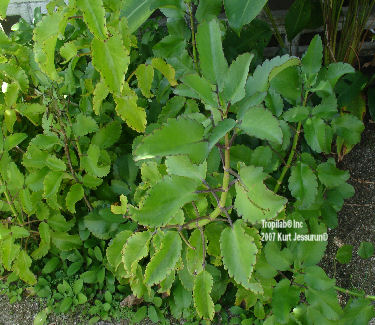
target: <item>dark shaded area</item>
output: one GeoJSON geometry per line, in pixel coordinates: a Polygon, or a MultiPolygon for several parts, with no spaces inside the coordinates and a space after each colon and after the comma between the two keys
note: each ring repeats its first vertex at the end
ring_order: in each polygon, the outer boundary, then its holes
{"type": "Polygon", "coordinates": [[[9,34],[11,30],[11,28],[14,24],[18,22],[21,17],[17,15],[18,16],[7,16],[5,20],[1,20],[0,22],[6,34],[9,34]]]}

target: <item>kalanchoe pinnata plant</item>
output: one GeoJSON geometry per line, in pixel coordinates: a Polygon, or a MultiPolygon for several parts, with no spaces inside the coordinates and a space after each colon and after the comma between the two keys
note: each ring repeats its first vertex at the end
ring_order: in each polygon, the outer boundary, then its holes
{"type": "Polygon", "coordinates": [[[337,168],[332,151],[339,140],[353,145],[359,142],[363,124],[356,116],[338,113],[335,86],[341,76],[355,72],[351,66],[339,62],[322,68],[322,43],[319,36],[315,36],[302,59],[286,55],[267,60],[250,72],[253,53],[239,53],[236,59],[228,63],[222,44],[222,35],[231,27],[240,37],[241,28],[252,21],[267,1],[259,1],[255,7],[241,1],[224,1],[224,10],[230,24],[217,18],[222,12],[222,1],[143,1],[50,1],[47,15],[36,20],[36,25],[21,29],[10,37],[0,32],[0,71],[3,81],[0,97],[0,208],[4,215],[0,229],[1,270],[9,282],[21,280],[34,287],[37,294],[50,299],[51,305],[37,316],[44,322],[49,311],[65,312],[86,301],[95,303],[89,313],[108,320],[113,294],[126,293],[129,301],[144,301],[150,305],[148,315],[154,319],[163,317],[161,308],[168,309],[174,317],[221,321],[220,304],[238,305],[245,309],[244,321],[253,324],[277,324],[364,323],[373,316],[373,308],[368,301],[375,298],[338,287],[317,264],[325,254],[327,228],[337,226],[337,215],[345,199],[353,195],[348,173],[337,168]],[[156,28],[146,21],[157,8],[167,17],[166,27],[156,28]],[[344,309],[338,304],[337,291],[352,294],[356,299],[349,301],[344,309]],[[154,55],[147,57],[136,49],[147,46],[154,55]],[[53,289],[54,276],[61,282],[53,289]]]}

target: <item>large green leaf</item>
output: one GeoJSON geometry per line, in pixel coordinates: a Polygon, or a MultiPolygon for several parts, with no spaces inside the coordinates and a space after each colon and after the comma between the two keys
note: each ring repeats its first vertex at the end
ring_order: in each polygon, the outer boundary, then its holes
{"type": "Polygon", "coordinates": [[[152,96],[151,91],[150,93],[152,83],[154,76],[154,70],[152,66],[148,65],[142,64],[137,67],[136,71],[136,75],[138,83],[138,86],[141,90],[143,95],[147,98],[153,97],[152,96]]]}
{"type": "Polygon", "coordinates": [[[122,253],[122,260],[124,264],[125,270],[130,274],[135,274],[137,267],[139,261],[143,258],[147,256],[149,251],[149,242],[152,237],[151,232],[147,231],[139,232],[132,235],[127,241],[124,247],[122,253]]]}
{"type": "Polygon", "coordinates": [[[92,53],[92,62],[94,66],[100,73],[109,89],[115,94],[121,93],[123,87],[125,75],[130,61],[129,54],[123,45],[121,37],[118,35],[114,35],[106,40],[102,40],[94,38],[91,45],[92,53]]]}
{"type": "Polygon", "coordinates": [[[204,77],[214,84],[219,85],[220,90],[221,89],[228,66],[222,47],[221,34],[219,23],[216,19],[214,19],[208,22],[204,22],[199,25],[196,37],[197,47],[199,53],[200,65],[204,77]]]}
{"type": "Polygon", "coordinates": [[[335,284],[335,279],[330,279],[326,274],[323,269],[315,265],[313,266],[307,267],[305,270],[304,279],[307,285],[312,288],[318,290],[326,290],[332,288],[335,284]]]}
{"type": "Polygon", "coordinates": [[[121,16],[125,16],[127,20],[130,33],[134,33],[149,17],[153,12],[155,10],[150,10],[150,6],[153,1],[151,0],[126,0],[121,11],[121,16]]]}
{"type": "Polygon", "coordinates": [[[77,0],[77,7],[82,11],[84,19],[90,30],[96,38],[104,40],[107,36],[108,33],[105,24],[106,23],[105,18],[105,10],[103,6],[103,0],[77,0]]]}
{"type": "Polygon", "coordinates": [[[172,175],[183,176],[191,178],[195,178],[201,180],[206,178],[207,166],[207,162],[202,163],[201,165],[197,165],[193,164],[187,156],[181,156],[171,156],[167,157],[165,162],[167,169],[168,174],[172,175]]]}
{"type": "Polygon", "coordinates": [[[84,224],[89,230],[95,236],[101,239],[109,239],[113,233],[117,230],[120,224],[125,222],[124,218],[120,215],[113,214],[107,206],[102,208],[96,208],[84,217],[84,224]]]}
{"type": "MultiPolygon", "coordinates": [[[[281,95],[294,104],[300,101],[301,96],[302,85],[299,70],[293,65],[284,69],[274,76],[272,80],[270,80],[270,84],[271,88],[281,95]]],[[[297,63],[297,59],[295,62],[297,63]]]]}
{"type": "Polygon", "coordinates": [[[333,120],[332,125],[337,135],[343,138],[347,144],[354,145],[360,142],[361,136],[362,131],[363,133],[364,127],[363,122],[355,116],[351,114],[345,114],[333,120]]]}
{"type": "Polygon", "coordinates": [[[321,67],[323,55],[323,46],[322,41],[319,35],[316,35],[311,41],[307,51],[304,55],[302,59],[302,71],[307,74],[313,74],[318,73],[321,67]]]}
{"type": "Polygon", "coordinates": [[[195,179],[174,175],[170,176],[166,176],[159,182],[151,188],[140,209],[130,208],[130,212],[134,220],[143,225],[148,226],[162,226],[168,223],[168,222],[178,211],[182,206],[196,198],[196,194],[194,192],[200,183],[195,179]]]}
{"type": "Polygon", "coordinates": [[[305,293],[306,298],[308,303],[313,307],[317,309],[320,313],[326,317],[331,320],[339,320],[342,314],[342,310],[339,304],[336,291],[332,288],[324,291],[320,290],[316,290],[310,287],[305,293]]]}
{"type": "Polygon", "coordinates": [[[121,264],[122,260],[122,251],[124,247],[124,246],[128,239],[132,234],[133,233],[129,230],[124,230],[116,235],[116,237],[112,239],[106,250],[106,256],[109,263],[114,269],[116,271],[119,265],[121,264]]]}
{"type": "Polygon", "coordinates": [[[231,64],[229,68],[225,79],[223,93],[223,97],[229,102],[233,104],[241,100],[245,95],[245,85],[248,75],[249,67],[254,55],[249,53],[245,53],[237,57],[237,59],[231,64]]]}
{"type": "Polygon", "coordinates": [[[306,208],[310,206],[314,203],[318,192],[318,183],[315,175],[308,165],[307,165],[299,161],[296,165],[291,168],[291,174],[289,178],[289,188],[293,196],[298,199],[299,203],[302,208],[306,208]]]}
{"type": "Polygon", "coordinates": [[[67,233],[59,232],[54,232],[52,235],[52,242],[59,250],[63,251],[67,251],[80,248],[81,244],[82,246],[82,241],[78,234],[75,235],[71,235],[67,233]]]}
{"type": "Polygon", "coordinates": [[[177,119],[169,119],[167,123],[149,135],[145,136],[134,152],[135,160],[139,160],[169,155],[188,154],[192,161],[193,162],[199,162],[203,161],[207,154],[208,146],[207,142],[203,142],[204,128],[200,123],[194,120],[186,118],[181,118],[177,119]]]}
{"type": "Polygon", "coordinates": [[[116,105],[116,111],[119,116],[126,122],[129,127],[136,131],[140,132],[144,132],[147,123],[146,118],[146,113],[144,108],[138,106],[137,103],[138,98],[134,92],[130,91],[125,95],[121,97],[115,97],[116,105]]]}
{"type": "Polygon", "coordinates": [[[70,212],[75,213],[75,204],[79,201],[84,197],[84,190],[81,184],[75,184],[71,186],[68,193],[67,192],[66,200],[66,204],[67,208],[70,212]]]}
{"type": "Polygon", "coordinates": [[[323,119],[314,116],[314,117],[307,119],[303,124],[304,132],[304,136],[306,141],[311,148],[315,151],[319,153],[323,152],[330,153],[331,151],[333,132],[331,127],[325,123],[323,119]]]}
{"type": "Polygon", "coordinates": [[[160,283],[174,268],[177,262],[181,255],[182,243],[180,237],[178,233],[174,231],[168,231],[162,239],[161,247],[152,257],[145,270],[145,284],[149,286],[160,283]]]}
{"type": "Polygon", "coordinates": [[[254,242],[254,239],[244,232],[241,220],[239,220],[234,223],[233,227],[227,227],[222,231],[220,241],[220,247],[224,266],[228,271],[229,276],[233,277],[237,283],[247,287],[256,261],[256,255],[258,250],[254,242]]]}
{"type": "Polygon", "coordinates": [[[272,114],[270,111],[260,107],[255,107],[249,109],[245,114],[241,123],[240,127],[243,131],[252,136],[280,144],[282,144],[283,134],[278,121],[272,114]]]}
{"type": "Polygon", "coordinates": [[[102,177],[106,176],[109,172],[110,170],[110,165],[99,165],[99,160],[101,152],[101,150],[98,146],[94,144],[90,144],[90,146],[87,152],[86,156],[81,157],[81,167],[85,169],[90,175],[98,177],[102,177]]]}
{"type": "Polygon", "coordinates": [[[242,27],[247,24],[251,22],[262,10],[264,6],[267,2],[267,0],[224,0],[225,11],[229,22],[230,27],[237,31],[238,34],[242,27]]]}
{"type": "Polygon", "coordinates": [[[194,304],[197,310],[198,315],[202,318],[212,320],[215,312],[214,308],[214,304],[212,299],[210,295],[213,286],[213,282],[212,275],[208,272],[204,270],[200,273],[194,278],[194,283],[193,292],[194,304]]]}
{"type": "Polygon", "coordinates": [[[261,167],[245,166],[240,168],[239,175],[240,173],[241,181],[236,183],[236,190],[237,194],[234,205],[239,215],[243,217],[247,221],[255,223],[265,219],[270,219],[276,217],[285,207],[287,200],[282,197],[277,195],[267,188],[267,187],[263,182],[266,176],[263,172],[261,167]]]}
{"type": "Polygon", "coordinates": [[[7,10],[8,6],[10,0],[2,0],[0,3],[0,17],[1,19],[5,19],[6,17],[7,10]]]}
{"type": "Polygon", "coordinates": [[[21,250],[16,259],[14,263],[13,268],[15,272],[20,278],[20,279],[24,281],[30,285],[35,285],[37,281],[35,276],[30,269],[31,263],[32,265],[32,261],[31,259],[25,250],[21,250]]]}
{"type": "Polygon", "coordinates": [[[60,34],[64,32],[67,22],[69,15],[73,12],[65,10],[58,10],[50,14],[43,17],[43,19],[35,26],[33,38],[35,43],[34,48],[35,60],[39,65],[41,70],[49,76],[53,80],[58,80],[59,78],[58,74],[56,70],[54,61],[55,57],[55,49],[57,40],[60,34]]]}
{"type": "Polygon", "coordinates": [[[85,114],[78,114],[76,118],[76,121],[72,126],[73,131],[76,136],[79,137],[98,131],[98,127],[96,122],[92,117],[84,115],[85,114]]]}
{"type": "Polygon", "coordinates": [[[289,41],[290,41],[299,33],[308,26],[310,20],[312,3],[311,1],[299,0],[295,0],[289,9],[285,18],[285,26],[287,34],[289,41]]]}
{"type": "Polygon", "coordinates": [[[300,298],[300,290],[296,287],[290,285],[290,281],[286,279],[282,279],[276,286],[273,291],[272,298],[272,310],[274,314],[276,319],[280,324],[284,324],[288,323],[291,309],[297,304],[300,298]]]}
{"type": "Polygon", "coordinates": [[[199,3],[195,16],[199,23],[203,22],[204,20],[209,21],[214,18],[215,18],[220,14],[222,6],[222,1],[220,0],[200,0],[199,3]]]}
{"type": "Polygon", "coordinates": [[[333,188],[339,186],[343,184],[348,180],[350,176],[348,171],[341,170],[337,168],[335,162],[333,158],[329,158],[327,162],[323,163],[320,164],[317,168],[318,176],[320,181],[328,188],[333,188]]]}
{"type": "Polygon", "coordinates": [[[52,171],[50,171],[45,177],[43,182],[44,188],[44,196],[47,200],[47,201],[51,206],[52,207],[56,207],[57,205],[57,194],[60,188],[61,182],[62,182],[63,174],[62,172],[52,171]]]}
{"type": "Polygon", "coordinates": [[[94,95],[93,100],[93,111],[94,111],[96,115],[100,115],[100,112],[102,104],[105,98],[108,96],[109,92],[108,88],[103,78],[102,80],[101,78],[100,82],[97,83],[93,94],[94,95]]]}
{"type": "MultiPolygon", "coordinates": [[[[188,270],[191,274],[197,274],[203,271],[203,261],[204,263],[203,256],[203,244],[202,239],[201,232],[199,229],[195,229],[190,236],[189,241],[191,245],[195,249],[189,248],[187,248],[186,255],[186,266],[188,270]]],[[[205,240],[204,244],[205,248],[205,252],[206,251],[207,241],[206,237],[205,240]]]]}
{"type": "Polygon", "coordinates": [[[185,75],[182,79],[183,83],[191,88],[202,101],[209,105],[215,108],[218,104],[216,100],[215,99],[214,93],[212,87],[212,85],[204,78],[195,73],[196,74],[189,74],[185,75]]]}

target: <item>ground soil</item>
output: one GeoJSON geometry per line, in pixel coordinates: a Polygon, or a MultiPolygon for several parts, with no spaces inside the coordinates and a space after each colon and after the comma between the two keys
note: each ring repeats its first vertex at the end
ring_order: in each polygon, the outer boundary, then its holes
{"type": "MultiPolygon", "coordinates": [[[[362,290],[371,295],[375,295],[375,255],[368,259],[363,259],[358,256],[358,249],[361,242],[364,241],[375,243],[375,130],[375,123],[371,121],[367,124],[360,143],[338,164],[341,169],[347,169],[351,175],[349,182],[355,187],[355,195],[350,199],[345,202],[343,209],[339,212],[338,224],[337,228],[329,231],[329,240],[325,256],[321,264],[329,276],[336,278],[338,286],[348,289],[355,289],[362,290]],[[350,263],[346,264],[341,264],[334,259],[338,248],[345,244],[353,245],[353,257],[350,263]]],[[[339,299],[343,304],[348,300],[348,296],[339,294],[339,299]]],[[[375,325],[375,319],[370,323],[375,325]]]]}

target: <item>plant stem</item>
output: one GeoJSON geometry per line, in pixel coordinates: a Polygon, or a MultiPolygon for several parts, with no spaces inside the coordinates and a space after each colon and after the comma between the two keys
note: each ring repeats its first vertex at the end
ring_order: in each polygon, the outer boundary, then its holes
{"type": "Polygon", "coordinates": [[[363,294],[364,293],[359,293],[346,289],[336,286],[334,286],[334,289],[340,292],[350,295],[358,297],[363,297],[363,298],[375,301],[375,296],[363,294]]]}
{"type": "Polygon", "coordinates": [[[189,14],[190,18],[190,24],[192,36],[192,41],[193,57],[194,65],[196,70],[198,74],[200,74],[197,57],[196,42],[194,26],[194,20],[193,16],[192,3],[191,6],[188,5],[189,14]]]}
{"type": "Polygon", "coordinates": [[[294,136],[293,142],[292,149],[290,153],[288,158],[287,163],[283,168],[282,172],[280,176],[274,189],[274,192],[277,193],[281,185],[286,174],[290,167],[293,160],[298,142],[299,137],[302,123],[300,121],[297,126],[297,128],[296,132],[294,136]]]}
{"type": "Polygon", "coordinates": [[[5,187],[4,192],[4,194],[6,198],[8,204],[9,204],[11,211],[13,215],[18,221],[22,223],[18,216],[18,215],[11,199],[5,184],[0,175],[0,186],[4,186],[5,187]]]}
{"type": "Polygon", "coordinates": [[[268,4],[267,3],[264,7],[264,11],[272,26],[274,32],[274,36],[275,36],[281,48],[285,48],[285,44],[282,38],[276,23],[268,4]]]}

